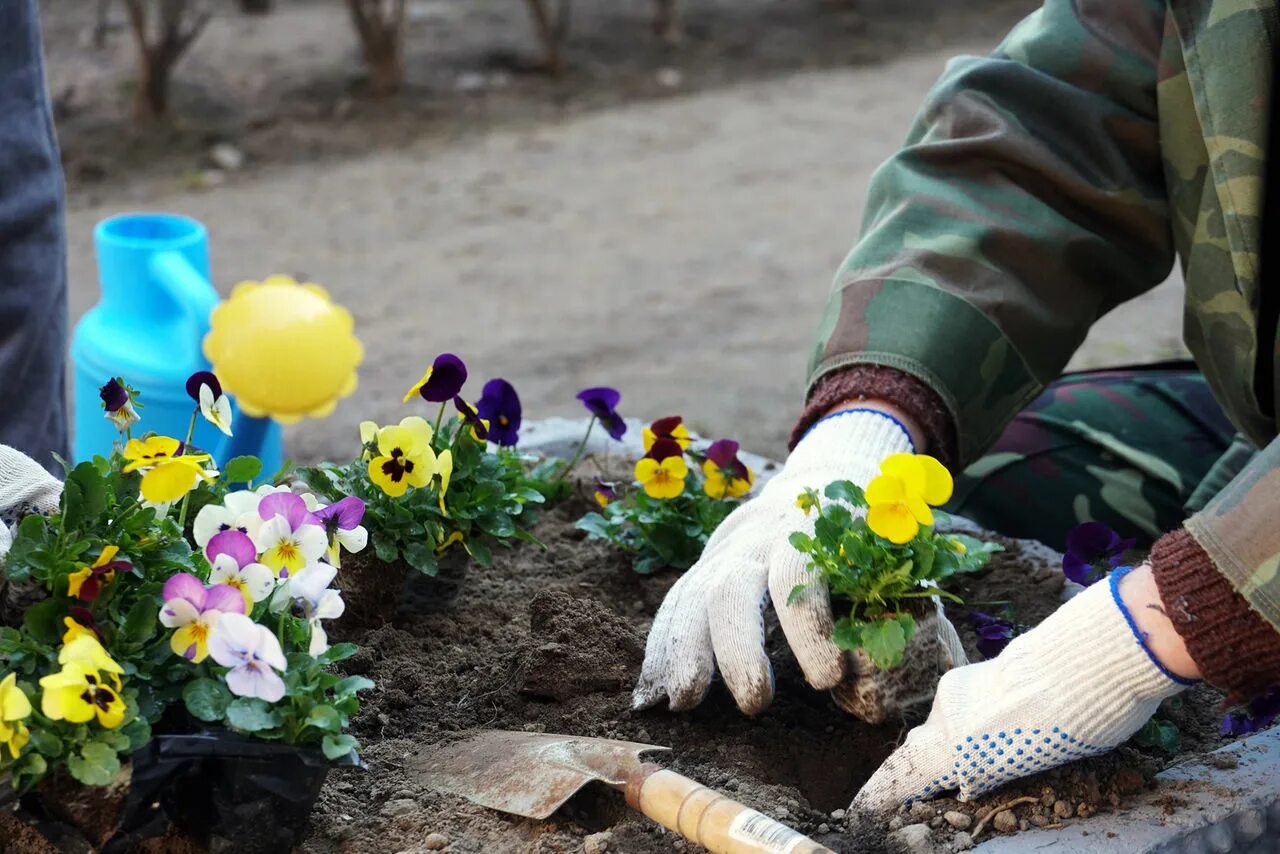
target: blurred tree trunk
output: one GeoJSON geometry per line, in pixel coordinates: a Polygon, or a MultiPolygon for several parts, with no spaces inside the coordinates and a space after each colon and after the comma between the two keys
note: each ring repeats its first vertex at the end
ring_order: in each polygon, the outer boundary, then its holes
{"type": "Polygon", "coordinates": [[[554,21],[547,9],[545,0],[526,0],[533,23],[535,34],[540,44],[545,68],[556,77],[564,72],[563,47],[567,39],[571,14],[571,0],[558,0],[554,21]]]}
{"type": "Polygon", "coordinates": [[[185,0],[124,0],[138,49],[140,65],[135,104],[135,110],[139,119],[146,121],[157,119],[165,115],[168,109],[169,82],[173,68],[202,30],[210,18],[210,13],[203,10],[193,11],[194,4],[185,0]],[[150,11],[158,10],[155,27],[151,26],[150,11]]]}
{"type": "Polygon", "coordinates": [[[367,69],[371,94],[376,97],[386,97],[398,90],[403,80],[402,47],[406,0],[346,0],[362,49],[367,69]]]}
{"type": "Polygon", "coordinates": [[[679,0],[656,0],[656,12],[654,22],[654,29],[656,33],[662,40],[671,45],[676,45],[682,40],[683,31],[680,19],[679,0]]]}
{"type": "Polygon", "coordinates": [[[240,7],[242,12],[248,14],[266,14],[270,12],[272,3],[271,0],[240,0],[240,7]]]}

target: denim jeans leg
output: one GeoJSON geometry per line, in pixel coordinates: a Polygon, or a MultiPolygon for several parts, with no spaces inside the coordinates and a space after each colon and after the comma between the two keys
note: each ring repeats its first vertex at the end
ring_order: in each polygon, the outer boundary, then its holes
{"type": "Polygon", "coordinates": [[[3,0],[0,4],[0,442],[26,452],[47,467],[54,468],[53,453],[68,454],[67,403],[65,389],[66,340],[68,320],[63,177],[45,79],[36,0],[3,0]]]}

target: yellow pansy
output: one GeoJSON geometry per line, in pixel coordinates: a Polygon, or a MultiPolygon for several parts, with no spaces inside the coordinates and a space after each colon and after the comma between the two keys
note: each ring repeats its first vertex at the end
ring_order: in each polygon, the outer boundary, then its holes
{"type": "Polygon", "coordinates": [[[408,416],[397,425],[384,427],[378,432],[376,444],[378,453],[369,461],[368,470],[371,481],[391,497],[401,497],[410,486],[419,488],[428,485],[437,468],[436,454],[431,446],[433,432],[431,426],[420,416],[408,416]]]}
{"type": "Polygon", "coordinates": [[[453,468],[453,463],[451,450],[447,449],[441,451],[437,459],[437,473],[440,479],[439,494],[439,504],[442,514],[447,515],[445,504],[445,496],[448,489],[453,468]]]}
{"type": "Polygon", "coordinates": [[[10,672],[0,683],[0,745],[7,747],[11,758],[16,759],[29,739],[29,733],[26,726],[20,722],[32,713],[31,703],[23,691],[16,685],[16,674],[10,672]]]}
{"type": "Polygon", "coordinates": [[[124,671],[94,636],[80,636],[64,646],[59,653],[58,664],[79,663],[94,670],[108,674],[118,690],[121,686],[120,676],[124,671]]]}
{"type": "Polygon", "coordinates": [[[361,458],[365,463],[374,456],[374,450],[376,446],[379,429],[378,425],[372,421],[362,421],[359,425],[359,431],[362,450],[361,458]]]}
{"type": "Polygon", "coordinates": [[[453,531],[440,544],[436,550],[436,555],[441,555],[448,551],[453,545],[464,542],[464,537],[460,531],[453,531]]]}
{"type": "Polygon", "coordinates": [[[207,454],[178,456],[149,468],[143,475],[140,487],[142,496],[146,501],[156,504],[170,503],[182,498],[194,488],[201,479],[209,483],[216,478],[216,473],[207,471],[203,465],[212,458],[207,454]]]}
{"type": "Polygon", "coordinates": [[[689,470],[686,461],[680,456],[670,456],[661,460],[645,457],[638,461],[635,467],[634,474],[648,496],[658,499],[674,499],[684,492],[686,478],[689,470]]]}
{"type": "Polygon", "coordinates": [[[62,637],[63,645],[68,644],[81,637],[86,636],[96,639],[96,635],[94,631],[82,625],[71,617],[65,617],[63,620],[66,630],[62,637]]]}
{"type": "Polygon", "coordinates": [[[921,525],[932,525],[933,515],[929,505],[938,506],[950,499],[953,488],[952,478],[947,470],[935,459],[926,455],[896,454],[885,459],[881,465],[881,473],[868,484],[865,494],[868,505],[867,523],[874,533],[896,544],[905,544],[916,536],[921,525]]]}
{"type": "Polygon", "coordinates": [[[44,715],[53,720],[65,720],[71,723],[87,723],[96,717],[99,724],[105,728],[110,729],[120,726],[125,717],[125,705],[118,692],[103,681],[99,672],[92,667],[79,661],[72,661],[65,664],[60,672],[43,677],[39,683],[42,689],[41,708],[44,715]]]}
{"type": "Polygon", "coordinates": [[[750,469],[744,467],[745,477],[738,476],[733,471],[721,469],[714,461],[708,459],[703,462],[702,468],[705,476],[704,490],[707,495],[715,499],[737,498],[749,492],[752,486],[753,478],[750,469]]]}
{"type": "Polygon", "coordinates": [[[171,437],[155,435],[142,439],[130,439],[122,452],[127,462],[122,471],[127,473],[151,467],[172,459],[180,454],[182,443],[178,440],[171,437]]]}
{"type": "Polygon", "coordinates": [[[650,425],[644,427],[642,431],[643,450],[647,453],[651,450],[655,442],[661,439],[669,439],[675,441],[682,450],[689,449],[691,442],[691,438],[687,428],[682,421],[682,416],[669,416],[655,421],[650,425]]]}

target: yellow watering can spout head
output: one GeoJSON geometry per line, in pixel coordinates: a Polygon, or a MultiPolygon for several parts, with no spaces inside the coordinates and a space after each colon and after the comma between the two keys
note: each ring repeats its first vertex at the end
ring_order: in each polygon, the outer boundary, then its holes
{"type": "Polygon", "coordinates": [[[363,346],[355,336],[352,316],[346,309],[333,303],[325,289],[314,283],[299,283],[289,276],[274,275],[261,282],[248,281],[237,284],[230,297],[213,310],[209,334],[204,339],[203,350],[225,390],[234,395],[245,414],[291,424],[306,416],[324,417],[332,413],[338,400],[353,393],[358,383],[356,370],[363,358],[363,346]]]}

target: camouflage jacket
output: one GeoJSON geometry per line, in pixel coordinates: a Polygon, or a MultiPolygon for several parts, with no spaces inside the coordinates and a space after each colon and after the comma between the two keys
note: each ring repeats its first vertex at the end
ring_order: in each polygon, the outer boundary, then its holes
{"type": "Polygon", "coordinates": [[[954,59],[926,102],[904,147],[877,172],[871,188],[861,238],[842,266],[821,327],[809,383],[853,364],[879,364],[910,372],[935,390],[954,417],[961,461],[971,461],[995,440],[1009,420],[1061,372],[1097,317],[1162,282],[1179,257],[1187,287],[1184,338],[1229,417],[1261,453],[1186,526],[1260,613],[1280,629],[1280,445],[1274,408],[1280,376],[1276,294],[1262,299],[1258,274],[1260,210],[1272,49],[1277,42],[1277,0],[1050,0],[1018,26],[990,57],[954,59]]]}

